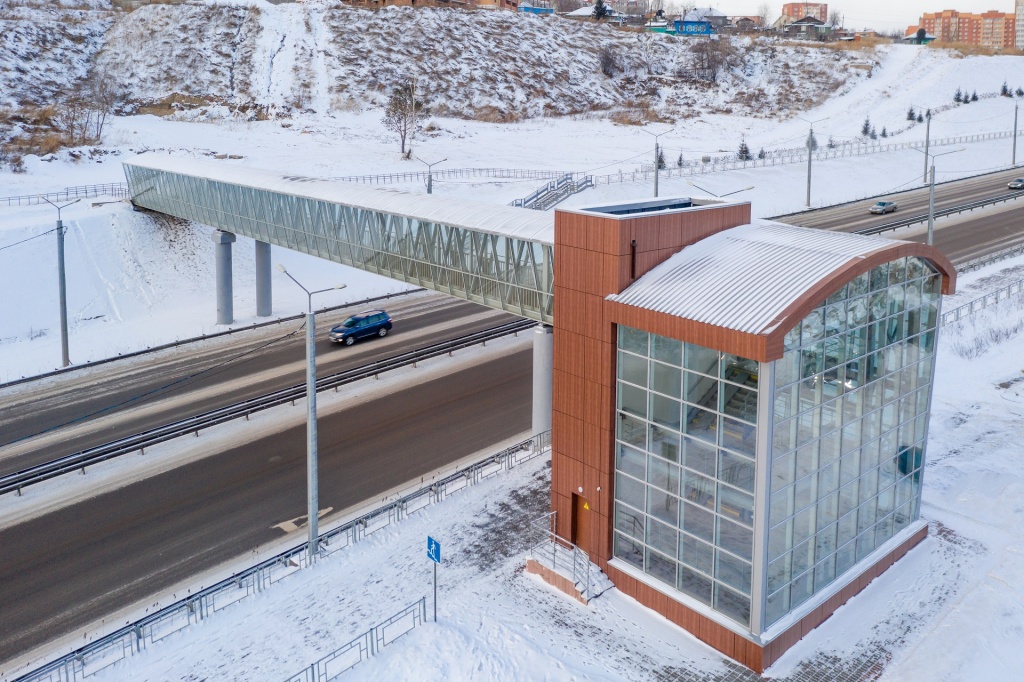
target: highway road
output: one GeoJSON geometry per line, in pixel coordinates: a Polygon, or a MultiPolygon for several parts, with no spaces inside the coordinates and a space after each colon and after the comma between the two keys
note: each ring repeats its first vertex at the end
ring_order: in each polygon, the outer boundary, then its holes
{"type": "MultiPolygon", "coordinates": [[[[305,422],[287,429],[0,531],[0,672],[2,663],[203,571],[283,536],[275,525],[305,515],[305,422]]],[[[319,421],[320,507],[340,510],[378,496],[390,489],[528,430],[531,418],[532,350],[522,349],[322,417],[319,421]]]]}
{"type": "MultiPolygon", "coordinates": [[[[928,188],[919,188],[914,190],[886,195],[883,199],[896,201],[899,207],[897,212],[883,215],[870,214],[867,209],[879,199],[867,199],[838,206],[776,218],[781,222],[809,227],[852,232],[879,225],[904,217],[928,213],[928,188]]],[[[935,198],[936,211],[972,201],[982,200],[1013,192],[1007,188],[1007,183],[1014,178],[1024,177],[1024,169],[1017,169],[936,185],[935,198]]],[[[1018,199],[1017,203],[1024,204],[1024,199],[1018,199]]],[[[890,236],[889,232],[879,236],[890,236]]]]}
{"type": "MultiPolygon", "coordinates": [[[[305,382],[304,322],[288,321],[254,330],[214,338],[186,348],[169,349],[128,361],[108,364],[63,375],[56,379],[0,389],[0,476],[214,409],[305,382]]],[[[386,339],[375,339],[347,347],[333,344],[325,337],[329,328],[357,310],[352,308],[318,314],[317,369],[321,377],[518,319],[490,308],[434,294],[418,294],[381,303],[394,318],[394,329],[386,339]]]]}

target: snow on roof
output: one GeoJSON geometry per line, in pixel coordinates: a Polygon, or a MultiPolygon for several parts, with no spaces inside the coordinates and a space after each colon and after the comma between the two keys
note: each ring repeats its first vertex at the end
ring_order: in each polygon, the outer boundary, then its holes
{"type": "Polygon", "coordinates": [[[773,322],[806,291],[848,262],[899,242],[883,238],[807,228],[766,221],[760,221],[717,233],[683,249],[644,275],[621,293],[609,296],[608,300],[746,333],[761,334],[771,331],[773,322]]]}
{"type": "Polygon", "coordinates": [[[213,161],[146,153],[124,164],[200,177],[206,179],[337,203],[349,206],[382,212],[494,234],[553,244],[554,230],[554,217],[552,213],[495,204],[406,192],[398,190],[287,174],[277,171],[250,168],[213,161]]]}
{"type": "Polygon", "coordinates": [[[694,8],[684,16],[683,21],[706,21],[711,18],[723,18],[727,16],[725,14],[713,8],[694,8]]]}

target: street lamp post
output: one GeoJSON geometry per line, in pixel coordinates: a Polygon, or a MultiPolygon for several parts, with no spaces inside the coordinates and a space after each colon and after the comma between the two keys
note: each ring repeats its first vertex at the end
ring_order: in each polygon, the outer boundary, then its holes
{"type": "Polygon", "coordinates": [[[311,565],[316,559],[318,547],[318,455],[316,401],[315,330],[315,316],[312,306],[312,295],[345,288],[345,283],[329,288],[313,291],[307,289],[287,271],[283,264],[278,264],[277,269],[287,276],[307,294],[308,304],[306,318],[306,349],[307,371],[306,391],[307,395],[307,504],[308,526],[308,558],[311,565]]]}
{"type": "Polygon", "coordinates": [[[1016,166],[1017,152],[1018,123],[1018,115],[1019,105],[1015,104],[1014,122],[1013,129],[1013,142],[1012,165],[1016,166]]]}
{"type": "Polygon", "coordinates": [[[929,246],[933,245],[934,221],[935,210],[934,205],[935,181],[935,172],[934,159],[938,157],[963,151],[965,150],[961,148],[938,154],[934,154],[930,157],[932,162],[929,168],[929,207],[928,216],[927,243],[929,246]]]}
{"type": "Polygon", "coordinates": [[[674,129],[667,130],[659,133],[653,133],[643,129],[641,131],[651,135],[655,138],[654,155],[654,197],[659,197],[659,172],[660,168],[659,157],[660,159],[658,138],[663,135],[672,132],[674,129]]]}
{"type": "Polygon", "coordinates": [[[826,118],[819,119],[812,121],[799,116],[795,117],[808,123],[810,127],[806,144],[808,152],[807,179],[806,196],[806,205],[809,209],[811,205],[812,165],[813,149],[814,142],[813,124],[826,120],[826,118]]]}
{"type": "Polygon", "coordinates": [[[428,167],[427,190],[427,194],[432,194],[432,168],[433,166],[444,162],[448,160],[447,158],[437,161],[429,163],[423,160],[418,157],[414,157],[419,161],[424,164],[428,167]]]}
{"type": "Polygon", "coordinates": [[[925,182],[928,181],[929,157],[930,135],[930,131],[931,113],[929,108],[926,112],[926,133],[925,148],[924,152],[925,156],[924,164],[925,172],[925,182]]]}
{"type": "Polygon", "coordinates": [[[62,367],[70,366],[67,317],[66,284],[64,249],[64,230],[61,215],[61,210],[81,200],[77,199],[62,205],[57,205],[44,196],[38,194],[38,198],[56,208],[58,214],[56,231],[57,240],[60,321],[62,360],[62,367]]]}

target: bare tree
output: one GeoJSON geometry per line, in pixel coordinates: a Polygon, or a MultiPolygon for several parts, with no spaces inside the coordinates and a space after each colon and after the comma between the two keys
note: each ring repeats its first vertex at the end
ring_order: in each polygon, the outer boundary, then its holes
{"type": "Polygon", "coordinates": [[[89,80],[82,85],[82,94],[92,111],[92,128],[90,132],[91,137],[97,142],[101,142],[104,127],[107,119],[112,113],[118,101],[119,97],[114,80],[104,68],[97,68],[91,74],[89,80]]]}
{"type": "Polygon", "coordinates": [[[770,3],[764,2],[758,7],[757,16],[760,23],[760,28],[763,30],[769,28],[774,17],[774,12],[770,3]]]}
{"type": "Polygon", "coordinates": [[[407,159],[411,151],[411,145],[407,154],[406,142],[413,135],[416,124],[416,112],[422,109],[422,104],[414,99],[411,85],[397,87],[389,98],[383,116],[381,120],[385,128],[397,134],[400,139],[401,152],[407,159]]]}
{"type": "Polygon", "coordinates": [[[612,78],[623,70],[622,59],[617,46],[613,43],[607,43],[599,50],[599,62],[602,73],[607,77],[612,78]]]}
{"type": "Polygon", "coordinates": [[[63,139],[63,143],[69,146],[77,146],[87,143],[93,127],[92,121],[93,115],[92,109],[80,90],[76,89],[58,102],[53,120],[54,126],[63,139]]]}
{"type": "Polygon", "coordinates": [[[717,82],[717,77],[721,70],[727,66],[729,60],[734,54],[734,49],[727,37],[723,36],[716,40],[699,40],[691,48],[693,55],[693,68],[698,77],[711,82],[717,82]]]}
{"type": "Polygon", "coordinates": [[[841,12],[837,9],[833,9],[829,11],[827,24],[831,27],[834,28],[840,27],[843,23],[843,16],[841,12]]]}
{"type": "Polygon", "coordinates": [[[583,6],[582,0],[554,0],[553,4],[556,11],[561,14],[571,12],[583,6]]]}

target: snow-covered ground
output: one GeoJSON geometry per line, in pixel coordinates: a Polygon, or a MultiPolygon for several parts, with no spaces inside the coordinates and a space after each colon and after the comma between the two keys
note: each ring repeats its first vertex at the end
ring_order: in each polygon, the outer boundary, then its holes
{"type": "MultiPolygon", "coordinates": [[[[213,250],[208,228],[136,214],[123,204],[93,205],[99,200],[84,200],[65,209],[71,359],[76,364],[216,331],[213,286],[213,250]]],[[[327,178],[381,171],[420,170],[423,164],[398,160],[396,145],[383,134],[376,114],[347,113],[324,119],[310,117],[287,128],[276,122],[193,123],[138,116],[113,120],[108,138],[115,155],[73,162],[63,153],[53,160],[27,159],[28,174],[0,174],[6,194],[33,194],[72,185],[124,181],[120,161],[147,147],[185,155],[237,155],[224,162],[327,178]]],[[[650,155],[651,138],[641,128],[596,120],[544,119],[504,125],[436,118],[437,133],[417,143],[416,155],[429,161],[448,157],[448,167],[491,167],[586,170],[603,173],[633,170],[650,155]]],[[[0,300],[0,383],[57,368],[60,358],[54,228],[56,213],[49,205],[17,208],[0,205],[0,287],[20,294],[0,300]]],[[[814,166],[813,204],[823,205],[911,187],[920,184],[922,155],[913,151],[825,160],[814,166]]],[[[662,196],[702,194],[690,182],[717,194],[755,186],[733,198],[751,200],[756,216],[770,216],[803,208],[806,168],[800,164],[726,172],[687,180],[661,178],[662,196]]],[[[402,290],[405,285],[275,247],[273,257],[313,289],[346,282],[347,290],[318,297],[317,306],[333,305],[402,290]]],[[[964,151],[937,159],[938,177],[945,180],[1009,164],[1010,140],[994,140],[962,146],[964,151]]],[[[1013,118],[1006,99],[995,98],[969,105],[970,112],[981,114],[985,122],[971,123],[964,108],[949,111],[933,125],[935,135],[1009,129],[1013,118]]],[[[504,203],[535,190],[538,181],[438,180],[433,184],[437,195],[504,203]]],[[[235,245],[235,314],[238,327],[255,323],[254,262],[252,243],[241,237],[235,245]]],[[[737,118],[724,119],[708,138],[686,128],[662,138],[670,160],[684,144],[689,158],[696,144],[709,151],[731,148],[747,121],[737,118]]],[[[600,186],[569,198],[561,207],[574,208],[606,201],[650,196],[651,188],[643,182],[600,186]]],[[[275,315],[290,315],[304,310],[304,294],[286,278],[274,271],[275,315]]],[[[781,122],[748,139],[754,144],[785,143],[786,135],[799,137],[803,122],[781,122]]],[[[420,183],[393,186],[406,191],[426,191],[420,183]]],[[[859,112],[846,123],[855,127],[859,112]]]]}
{"type": "MultiPolygon", "coordinates": [[[[548,511],[550,466],[542,458],[430,507],[254,597],[159,643],[98,675],[96,680],[283,679],[431,591],[431,565],[425,554],[425,535],[440,539],[445,560],[439,571],[438,623],[426,623],[350,672],[342,679],[463,680],[755,680],[674,625],[612,589],[583,607],[523,571],[528,541],[527,522],[548,511]]],[[[1023,308],[1015,302],[941,334],[922,515],[931,522],[930,537],[792,649],[766,673],[770,679],[852,679],[870,668],[884,680],[916,681],[959,680],[1009,681],[1019,679],[1018,655],[1022,642],[1024,565],[1021,561],[1024,510],[1018,501],[1024,492],[1024,458],[1016,442],[1024,406],[1024,373],[1005,359],[1024,355],[1023,308]],[[979,356],[963,357],[963,350],[995,335],[1001,339],[979,356]],[[998,332],[1014,320],[1018,329],[1009,335],[998,332]]]]}
{"type": "MultiPolygon", "coordinates": [[[[583,608],[522,573],[525,522],[548,509],[547,470],[538,464],[473,489],[365,542],[106,673],[105,679],[282,679],[428,591],[429,567],[421,545],[428,532],[445,544],[439,617],[351,673],[352,679],[712,679],[736,670],[715,653],[613,590],[583,608]]],[[[234,156],[221,162],[326,177],[424,169],[419,162],[402,160],[374,105],[416,56],[397,52],[379,69],[351,70],[345,63],[379,65],[370,49],[398,34],[419,45],[434,39],[435,15],[392,10],[368,17],[348,10],[304,14],[329,3],[271,5],[255,0],[220,1],[218,7],[175,11],[217,15],[194,52],[176,57],[182,21],[159,7],[144,9],[109,33],[118,39],[104,45],[108,17],[93,13],[63,27],[12,1],[6,10],[0,63],[31,70],[1,69],[6,102],[25,97],[33,80],[45,76],[41,99],[73,82],[97,53],[150,103],[165,100],[195,81],[207,103],[187,103],[175,119],[141,114],[111,119],[102,148],[26,157],[24,175],[0,170],[0,195],[30,195],[74,185],[124,181],[120,162],[145,149],[194,156],[234,156]],[[32,45],[43,36],[53,49],[33,61],[32,45]],[[167,51],[138,52],[156,34],[167,51]]],[[[1024,313],[1013,302],[942,333],[923,513],[934,525],[929,539],[775,665],[771,674],[782,679],[809,667],[829,673],[872,659],[890,660],[883,676],[893,680],[1015,679],[1023,613],[1021,455],[1014,442],[1024,413],[1024,376],[1010,363],[1024,351],[1024,313]]],[[[789,50],[753,59],[750,73],[730,73],[713,93],[664,88],[665,110],[690,110],[670,122],[642,127],[616,124],[593,113],[499,124],[430,115],[415,142],[415,156],[451,167],[490,167],[629,173],[651,160],[652,132],[661,132],[667,161],[733,152],[744,138],[752,150],[799,147],[812,120],[819,143],[855,139],[865,118],[899,142],[924,139],[924,125],[906,122],[907,108],[934,108],[933,138],[1010,130],[1014,101],[992,96],[1006,80],[1013,89],[1024,84],[1019,57],[967,57],[905,45],[863,54],[789,50]],[[823,80],[805,102],[783,111],[789,75],[820,60],[823,80]],[[981,101],[953,108],[955,88],[977,91],[981,101]],[[762,102],[771,116],[750,116],[762,102]]],[[[65,208],[72,361],[81,363],[214,331],[213,251],[208,228],[146,217],[97,198],[65,208]]],[[[0,382],[46,371],[58,365],[57,296],[52,207],[0,207],[0,318],[0,382]]],[[[503,60],[482,78],[460,68],[421,84],[440,112],[530,115],[597,105],[617,106],[633,95],[624,83],[596,79],[596,42],[586,44],[581,64],[546,64],[523,46],[530,77],[508,73],[503,60]],[[545,108],[553,87],[569,109],[545,108]]],[[[814,206],[913,187],[921,182],[922,155],[909,151],[826,161],[814,165],[814,206]]],[[[754,185],[744,194],[759,217],[794,211],[804,206],[804,166],[795,165],[719,173],[692,181],[717,194],[754,185]]],[[[345,291],[319,297],[318,306],[336,305],[405,288],[401,284],[275,247],[274,258],[312,289],[347,283],[345,291]]],[[[1011,141],[992,140],[936,160],[940,181],[1009,165],[1011,141]]],[[[441,181],[434,182],[438,195],[504,203],[532,192],[538,182],[441,181]]],[[[235,246],[236,326],[255,323],[252,244],[241,237],[235,246]]],[[[963,277],[961,297],[997,288],[1024,273],[1024,259],[1015,259],[963,277]]],[[[639,183],[604,186],[569,198],[563,208],[650,195],[650,187],[639,183]]],[[[499,55],[461,15],[443,29],[465,39],[466,60],[499,55]]],[[[517,22],[502,40],[544,42],[553,25],[495,14],[484,22],[517,22]]],[[[275,316],[303,311],[305,295],[275,270],[275,316]]],[[[699,193],[683,179],[661,179],[662,196],[699,193]]],[[[105,0],[76,3],[104,9],[105,0]]],[[[572,45],[556,44],[563,58],[572,45]]]]}

